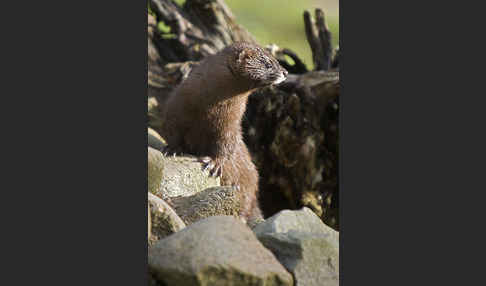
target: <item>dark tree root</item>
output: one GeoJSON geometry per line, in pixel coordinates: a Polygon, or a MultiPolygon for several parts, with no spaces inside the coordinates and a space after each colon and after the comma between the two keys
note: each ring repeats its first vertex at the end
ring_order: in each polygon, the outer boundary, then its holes
{"type": "Polygon", "coordinates": [[[337,49],[337,50],[332,63],[331,68],[335,69],[339,68],[340,57],[341,51],[340,53],[340,49],[337,49]]]}
{"type": "Polygon", "coordinates": [[[292,51],[286,48],[285,48],[283,49],[282,50],[282,54],[287,56],[291,58],[294,62],[294,65],[290,65],[287,61],[279,61],[280,64],[291,73],[294,74],[302,74],[308,72],[307,68],[301,59],[292,51]]]}
{"type": "Polygon", "coordinates": [[[308,42],[312,51],[313,60],[315,68],[315,70],[322,70],[327,71],[331,66],[332,51],[331,40],[331,33],[327,28],[325,23],[324,12],[320,9],[315,9],[315,15],[316,21],[314,22],[311,16],[309,11],[304,11],[304,20],[306,36],[308,42]]]}
{"type": "Polygon", "coordinates": [[[158,22],[163,22],[166,26],[170,27],[170,31],[166,33],[155,33],[151,40],[158,49],[160,56],[159,64],[164,65],[171,62],[181,62],[189,60],[198,61],[207,56],[215,53],[235,41],[244,41],[256,43],[256,41],[252,35],[242,27],[236,23],[234,15],[223,1],[197,0],[187,0],[183,6],[180,6],[171,0],[149,0],[150,10],[155,14],[158,22]]]}

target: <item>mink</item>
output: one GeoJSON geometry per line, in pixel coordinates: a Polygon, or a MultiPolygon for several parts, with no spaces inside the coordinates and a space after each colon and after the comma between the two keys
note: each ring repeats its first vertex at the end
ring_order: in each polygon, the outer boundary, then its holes
{"type": "Polygon", "coordinates": [[[258,203],[258,172],[252,160],[242,135],[241,121],[246,108],[249,95],[258,88],[281,83],[286,79],[288,73],[269,52],[257,45],[245,42],[236,42],[213,55],[208,56],[198,64],[170,95],[162,108],[163,123],[161,134],[169,144],[164,152],[173,153],[183,153],[197,156],[205,169],[209,170],[210,176],[221,176],[221,184],[236,186],[241,206],[240,217],[246,221],[263,217],[258,203]]]}

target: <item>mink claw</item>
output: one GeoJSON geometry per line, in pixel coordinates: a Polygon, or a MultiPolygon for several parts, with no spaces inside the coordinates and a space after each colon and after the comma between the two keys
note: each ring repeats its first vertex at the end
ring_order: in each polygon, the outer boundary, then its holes
{"type": "Polygon", "coordinates": [[[207,164],[213,160],[209,157],[207,156],[205,157],[201,157],[196,160],[200,162],[206,164],[207,164]]]}
{"type": "Polygon", "coordinates": [[[212,177],[220,177],[222,174],[222,167],[214,160],[210,157],[206,156],[207,157],[201,157],[197,158],[197,161],[203,164],[203,172],[209,171],[209,176],[212,177]]]}
{"type": "Polygon", "coordinates": [[[171,148],[170,146],[166,145],[160,149],[161,153],[166,157],[171,156],[176,157],[178,152],[180,154],[182,153],[176,148],[171,148]]]}
{"type": "Polygon", "coordinates": [[[203,170],[203,172],[206,172],[208,169],[211,175],[211,171],[214,167],[214,164],[210,162],[207,163],[206,162],[203,170]]]}
{"type": "Polygon", "coordinates": [[[215,177],[216,178],[221,176],[222,172],[222,168],[219,166],[215,166],[215,168],[214,168],[210,171],[210,175],[211,177],[215,177]]]}
{"type": "Polygon", "coordinates": [[[214,161],[209,157],[201,157],[197,159],[197,161],[203,164],[203,172],[206,172],[208,169],[210,173],[210,177],[212,174],[212,170],[215,166],[214,161]]]}

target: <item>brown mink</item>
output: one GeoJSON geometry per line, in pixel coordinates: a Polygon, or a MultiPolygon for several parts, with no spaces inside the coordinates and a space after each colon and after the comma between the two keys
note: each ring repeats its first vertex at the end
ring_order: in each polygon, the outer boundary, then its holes
{"type": "Polygon", "coordinates": [[[257,200],[258,184],[258,173],[242,137],[241,120],[246,108],[248,97],[255,89],[284,81],[288,73],[277,61],[272,55],[257,45],[244,42],[238,42],[231,45],[214,55],[207,56],[170,95],[163,107],[163,126],[160,134],[167,140],[168,146],[164,151],[171,153],[184,153],[197,156],[210,172],[211,176],[221,176],[221,185],[233,185],[239,187],[238,193],[240,197],[241,207],[240,217],[246,221],[250,218],[255,219],[262,216],[257,200]]]}

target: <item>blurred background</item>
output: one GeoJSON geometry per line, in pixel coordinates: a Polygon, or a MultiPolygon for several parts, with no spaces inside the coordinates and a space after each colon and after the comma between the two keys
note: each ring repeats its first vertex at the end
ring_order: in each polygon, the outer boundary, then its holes
{"type": "MultiPolygon", "coordinates": [[[[237,22],[245,27],[257,40],[263,46],[274,43],[283,48],[288,48],[295,52],[306,65],[308,69],[313,69],[313,65],[311,51],[306,39],[304,27],[303,14],[305,10],[309,10],[314,19],[314,8],[320,8],[324,11],[326,23],[332,35],[332,43],[333,47],[338,46],[339,40],[339,0],[288,0],[284,1],[280,0],[224,0],[231,10],[236,18],[237,22]]],[[[181,5],[186,1],[184,0],[172,0],[181,5]]],[[[163,26],[160,30],[164,30],[163,26]]]]}
{"type": "Polygon", "coordinates": [[[314,18],[314,9],[319,8],[323,9],[327,25],[333,36],[332,43],[335,48],[339,42],[339,0],[288,0],[284,1],[280,0],[225,0],[225,2],[230,7],[236,18],[237,22],[245,27],[249,32],[253,34],[261,45],[265,45],[274,43],[283,48],[288,48],[294,51],[304,62],[309,69],[313,68],[311,51],[305,36],[303,16],[304,10],[309,10],[314,18]]]}

